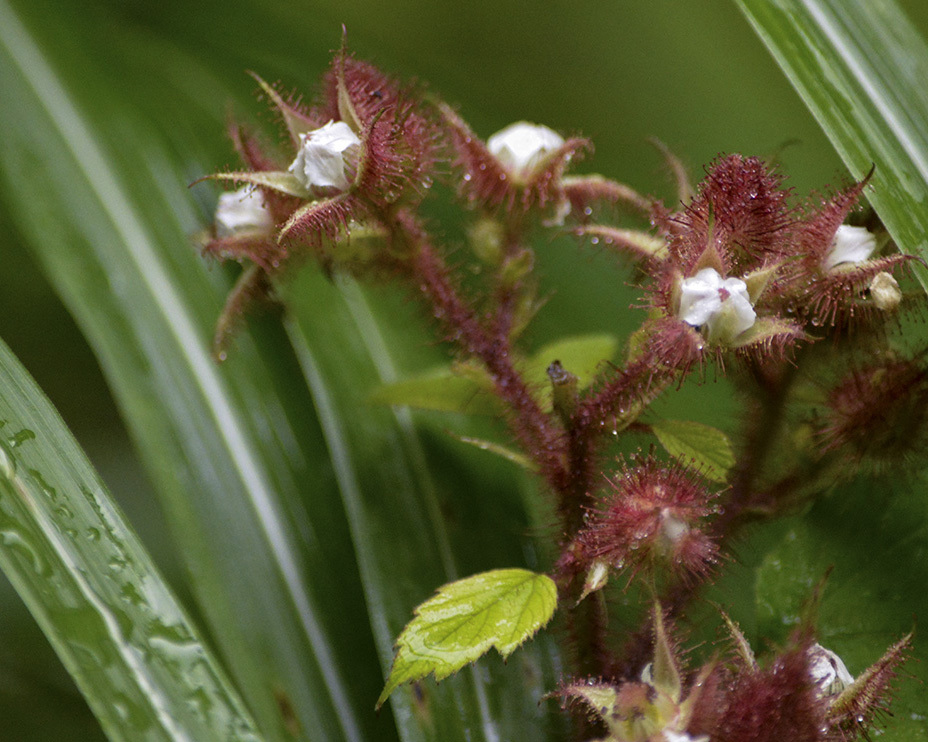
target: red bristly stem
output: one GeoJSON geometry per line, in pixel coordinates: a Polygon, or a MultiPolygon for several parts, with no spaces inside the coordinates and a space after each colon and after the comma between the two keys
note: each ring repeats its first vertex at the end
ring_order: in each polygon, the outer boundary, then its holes
{"type": "Polygon", "coordinates": [[[525,451],[529,454],[549,483],[557,491],[562,491],[568,477],[563,454],[563,436],[537,402],[513,364],[510,344],[507,337],[488,330],[454,287],[447,266],[431,244],[428,234],[412,214],[402,210],[396,214],[394,222],[394,237],[402,240],[408,248],[412,278],[417,281],[419,290],[433,307],[433,313],[446,330],[449,340],[456,343],[467,353],[481,360],[493,380],[497,395],[510,409],[510,426],[525,451]]]}

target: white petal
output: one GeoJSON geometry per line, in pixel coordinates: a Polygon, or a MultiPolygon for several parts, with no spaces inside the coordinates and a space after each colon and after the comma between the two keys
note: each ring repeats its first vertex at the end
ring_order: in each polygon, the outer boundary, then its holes
{"type": "Polygon", "coordinates": [[[695,327],[705,327],[710,341],[726,344],[751,327],[757,318],[751,302],[746,283],[740,278],[730,277],[723,279],[713,268],[703,268],[695,276],[683,280],[681,284],[680,306],[678,315],[682,320],[695,327]]]}
{"type": "Polygon", "coordinates": [[[842,263],[858,263],[868,260],[876,249],[876,237],[865,228],[846,225],[840,225],[837,230],[830,249],[824,260],[823,267],[828,270],[842,263]]]}
{"type": "Polygon", "coordinates": [[[506,168],[522,176],[530,175],[536,166],[547,156],[562,146],[566,141],[553,130],[545,126],[532,124],[524,121],[512,124],[487,139],[487,148],[506,168]]]}
{"type": "Polygon", "coordinates": [[[683,280],[681,284],[680,306],[678,316],[685,322],[695,327],[703,326],[721,309],[721,297],[719,293],[722,283],[719,274],[712,268],[701,269],[695,276],[683,280]]]}
{"type": "Polygon", "coordinates": [[[698,737],[693,737],[687,733],[683,732],[678,732],[671,729],[665,729],[663,732],[665,742],[709,742],[709,737],[705,735],[701,735],[698,737]]]}
{"type": "Polygon", "coordinates": [[[222,193],[219,198],[214,219],[217,237],[227,237],[243,230],[269,230],[273,225],[272,217],[265,206],[261,192],[252,186],[246,186],[233,192],[222,193]]]}
{"type": "Polygon", "coordinates": [[[854,679],[839,656],[832,651],[816,643],[809,650],[809,672],[813,683],[818,689],[821,696],[828,697],[837,695],[853,683],[854,679]]]}
{"type": "Polygon", "coordinates": [[[288,170],[297,177],[306,188],[321,187],[333,187],[343,191],[351,186],[345,172],[345,157],[350,148],[360,146],[360,140],[347,123],[330,121],[322,127],[307,134],[300,134],[301,146],[296,158],[288,170]]]}

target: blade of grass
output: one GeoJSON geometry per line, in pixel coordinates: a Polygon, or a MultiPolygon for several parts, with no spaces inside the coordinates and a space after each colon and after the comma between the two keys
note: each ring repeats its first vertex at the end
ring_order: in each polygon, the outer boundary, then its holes
{"type": "MultiPolygon", "coordinates": [[[[229,284],[225,275],[209,272],[189,244],[196,217],[185,185],[190,179],[173,163],[169,147],[120,103],[109,80],[84,57],[65,58],[68,77],[51,66],[46,49],[66,54],[70,47],[51,38],[42,48],[5,2],[0,4],[0,73],[5,97],[0,116],[6,136],[0,146],[4,198],[40,262],[91,342],[157,484],[191,573],[196,595],[229,668],[268,738],[285,739],[311,734],[314,740],[389,738],[396,733],[366,710],[366,696],[377,697],[376,663],[339,500],[316,472],[322,461],[308,417],[312,405],[295,367],[268,361],[286,347],[271,334],[254,342],[243,338],[230,362],[220,369],[208,358],[209,337],[229,284]],[[91,107],[79,107],[71,93],[93,102],[91,107]]],[[[64,11],[41,31],[67,35],[82,22],[64,11]]]]}
{"type": "Polygon", "coordinates": [[[197,632],[53,407],[3,343],[0,344],[0,565],[20,593],[86,697],[110,740],[237,740],[255,742],[261,739],[249,714],[218,662],[203,644],[197,632]]]}
{"type": "MultiPolygon", "coordinates": [[[[902,251],[928,259],[928,85],[928,47],[894,1],[857,0],[735,0],[818,121],[854,177],[861,178],[875,165],[875,173],[867,196],[902,251]]],[[[921,265],[917,272],[928,289],[928,275],[921,265]]]]}

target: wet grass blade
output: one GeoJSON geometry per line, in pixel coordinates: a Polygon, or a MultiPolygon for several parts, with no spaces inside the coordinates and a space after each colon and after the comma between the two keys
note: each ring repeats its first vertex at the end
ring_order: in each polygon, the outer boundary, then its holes
{"type": "MultiPolygon", "coordinates": [[[[928,88],[928,46],[895,3],[863,0],[735,0],[818,121],[855,178],[861,178],[875,165],[875,174],[866,194],[903,252],[928,258],[928,88]]],[[[925,286],[925,269],[918,267],[925,286]]]]}
{"type": "Polygon", "coordinates": [[[203,740],[256,742],[261,738],[249,714],[218,661],[206,647],[151,560],[53,407],[2,342],[0,344],[0,565],[23,598],[75,680],[111,740],[203,740]]]}
{"type": "Polygon", "coordinates": [[[0,125],[7,134],[0,143],[0,186],[18,228],[92,345],[158,489],[192,578],[192,587],[229,670],[267,738],[332,740],[391,739],[392,725],[369,712],[365,698],[377,696],[380,679],[339,497],[318,472],[325,465],[321,438],[312,421],[312,403],[279,329],[241,338],[230,361],[220,368],[209,357],[209,339],[230,283],[225,272],[210,271],[190,242],[199,221],[188,186],[195,142],[184,138],[165,143],[163,132],[172,132],[174,96],[150,76],[141,78],[148,98],[165,100],[149,119],[123,100],[111,75],[140,73],[142,48],[134,49],[130,67],[114,61],[101,68],[66,41],[83,17],[63,14],[39,25],[42,36],[33,36],[6,2],[0,2],[0,81],[3,91],[0,125]]]}

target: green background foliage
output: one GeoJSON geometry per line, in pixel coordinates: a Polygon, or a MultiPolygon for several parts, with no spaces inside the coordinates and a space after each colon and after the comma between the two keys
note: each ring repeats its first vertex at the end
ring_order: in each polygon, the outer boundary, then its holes
{"type": "MultiPolygon", "coordinates": [[[[321,738],[360,737],[419,739],[457,739],[465,726],[493,738],[493,720],[505,719],[529,739],[556,734],[558,722],[538,713],[538,688],[550,683],[556,658],[543,637],[504,666],[493,657],[420,696],[399,690],[393,716],[369,714],[389,666],[391,642],[416,606],[446,580],[499,567],[546,568],[543,537],[551,521],[526,499],[532,485],[514,467],[444,436],[450,418],[424,413],[413,437],[408,416],[364,407],[373,386],[432,368],[445,359],[416,308],[382,287],[364,293],[305,275],[289,287],[298,308],[284,330],[275,316],[259,320],[220,372],[196,365],[232,274],[217,266],[202,267],[192,237],[209,219],[216,192],[210,184],[186,191],[186,182],[236,162],[223,131],[229,113],[272,129],[273,123],[244,70],[309,94],[347,25],[350,48],[393,74],[423,79],[483,136],[523,118],[593,138],[597,152],[577,169],[615,177],[644,192],[672,199],[673,183],[647,138],[662,139],[695,173],[719,152],[767,155],[794,141],[779,158],[798,194],[848,178],[828,140],[733,4],[725,2],[567,3],[393,1],[199,2],[0,0],[0,22],[12,12],[26,29],[21,39],[6,23],[0,74],[0,334],[49,394],[173,586],[219,650],[268,739],[290,739],[292,716],[321,738]],[[177,291],[167,296],[138,281],[149,268],[120,263],[119,237],[128,222],[106,223],[81,167],[23,86],[9,55],[23,41],[37,49],[110,163],[121,193],[177,291]],[[246,450],[214,443],[221,421],[209,419],[223,404],[232,411],[246,450]],[[261,588],[261,575],[294,558],[297,574],[281,572],[257,593],[230,593],[230,579],[261,588]],[[202,343],[185,345],[170,329],[176,307],[202,343]],[[254,496],[271,491],[273,518],[254,526],[254,496]],[[190,376],[221,391],[219,401],[183,385],[190,376]],[[319,644],[303,631],[309,616],[318,621],[319,644]],[[130,311],[151,301],[152,323],[130,311]],[[181,421],[178,436],[165,426],[165,413],[181,421]],[[331,662],[318,659],[320,645],[332,650],[331,662]],[[285,538],[267,539],[276,522],[285,538]],[[126,431],[116,408],[133,420],[126,431]]],[[[918,480],[898,484],[903,499],[889,506],[883,480],[846,487],[796,521],[748,534],[711,597],[724,602],[757,646],[779,639],[801,593],[835,564],[822,607],[823,635],[857,673],[925,612],[923,563],[925,498],[918,480]],[[872,511],[885,503],[887,515],[873,523],[872,511]]],[[[0,738],[101,740],[100,728],[14,591],[5,583],[0,591],[0,738]]],[[[559,238],[540,245],[538,271],[550,296],[527,338],[529,352],[564,335],[601,332],[624,336],[639,323],[627,272],[599,248],[559,238]]],[[[721,383],[689,386],[659,407],[661,413],[734,431],[736,408],[721,383]]],[[[917,683],[910,683],[900,700],[893,739],[928,738],[917,683]]],[[[695,611],[692,630],[711,637],[719,621],[711,611],[695,611]]],[[[928,32],[928,6],[913,0],[902,4],[922,33],[928,32]]],[[[457,430],[481,436],[494,434],[482,423],[452,419],[457,430]]]]}

